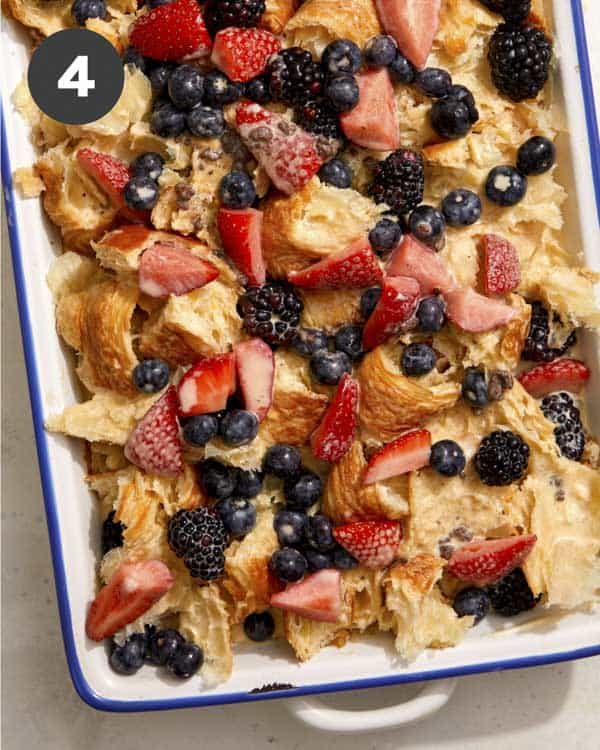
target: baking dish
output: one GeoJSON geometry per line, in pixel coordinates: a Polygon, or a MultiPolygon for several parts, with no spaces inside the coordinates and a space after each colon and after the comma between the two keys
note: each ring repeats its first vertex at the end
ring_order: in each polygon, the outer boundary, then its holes
{"type": "MultiPolygon", "coordinates": [[[[320,728],[356,732],[406,723],[429,713],[447,702],[454,684],[453,676],[547,663],[600,653],[600,613],[579,612],[567,614],[533,612],[508,626],[496,620],[475,629],[457,648],[426,652],[409,665],[398,660],[383,636],[349,644],[342,650],[329,648],[302,666],[286,656],[285,647],[273,644],[258,652],[240,649],[233,678],[216,688],[201,690],[197,681],[177,685],[159,679],[150,671],[125,680],[110,671],[103,650],[86,642],[84,624],[87,606],[95,588],[95,502],[87,494],[82,478],[85,469],[80,443],[43,432],[44,419],[77,399],[77,386],[70,357],[57,343],[53,322],[53,303],[45,281],[47,269],[58,248],[58,239],[44,217],[39,201],[22,200],[12,192],[11,169],[30,164],[34,157],[26,125],[12,110],[9,97],[27,65],[26,36],[7,23],[2,55],[2,99],[7,122],[2,141],[2,168],[31,397],[64,641],[71,675],[79,695],[94,708],[117,711],[135,711],[209,705],[284,697],[299,717],[320,728]],[[447,679],[430,683],[416,700],[393,708],[352,715],[319,707],[310,694],[426,680],[447,679]]],[[[600,154],[580,1],[553,0],[560,68],[556,83],[557,97],[563,100],[569,129],[559,145],[560,178],[569,191],[565,231],[571,246],[583,248],[587,265],[600,271],[596,195],[600,200],[600,154]]],[[[584,343],[586,358],[595,371],[590,393],[600,388],[600,347],[590,336],[584,343]]],[[[591,400],[591,419],[600,434],[600,402],[591,400]]]]}

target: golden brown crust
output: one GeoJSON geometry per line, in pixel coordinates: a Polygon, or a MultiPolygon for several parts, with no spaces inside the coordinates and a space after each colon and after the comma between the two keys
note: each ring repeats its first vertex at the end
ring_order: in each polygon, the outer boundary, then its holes
{"type": "Polygon", "coordinates": [[[260,20],[259,26],[268,30],[277,35],[281,34],[289,20],[292,18],[298,6],[298,0],[266,0],[266,8],[260,20]]]}
{"type": "Polygon", "coordinates": [[[428,592],[440,578],[444,565],[444,561],[440,558],[426,553],[416,555],[410,559],[407,563],[400,563],[393,566],[388,572],[384,584],[390,581],[406,581],[408,585],[416,591],[424,594],[428,592]]]}
{"type": "Polygon", "coordinates": [[[372,0],[354,0],[350,3],[345,0],[306,0],[287,25],[286,31],[292,43],[313,48],[313,51],[320,52],[325,45],[334,39],[342,38],[353,40],[361,49],[369,38],[381,32],[381,27],[372,0]]]}
{"type": "Polygon", "coordinates": [[[318,328],[331,333],[342,325],[361,322],[362,318],[360,311],[360,298],[363,290],[340,289],[338,290],[299,290],[304,306],[301,322],[303,326],[318,328]]]}

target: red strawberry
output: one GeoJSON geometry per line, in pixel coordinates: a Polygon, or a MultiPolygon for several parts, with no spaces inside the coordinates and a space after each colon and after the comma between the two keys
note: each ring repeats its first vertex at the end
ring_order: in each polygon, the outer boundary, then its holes
{"type": "Polygon", "coordinates": [[[151,297],[160,298],[167,297],[172,294],[178,296],[199,288],[218,278],[219,269],[212,263],[193,254],[185,248],[172,244],[156,242],[142,254],[138,274],[138,279],[140,290],[151,297]]]}
{"type": "Polygon", "coordinates": [[[325,412],[319,425],[311,437],[311,447],[314,455],[321,460],[332,463],[339,461],[348,451],[353,441],[357,426],[358,418],[359,384],[346,372],[340,381],[336,391],[325,412]]]}
{"type": "Polygon", "coordinates": [[[292,272],[288,274],[288,280],[296,286],[307,289],[318,289],[363,288],[379,284],[384,277],[377,258],[367,240],[362,238],[355,241],[347,248],[331,255],[301,271],[292,272]]]}
{"type": "Polygon", "coordinates": [[[125,563],[120,566],[104,587],[100,590],[90,607],[86,621],[86,634],[91,640],[100,641],[111,636],[143,614],[158,601],[173,585],[175,580],[168,567],[160,560],[147,560],[142,562],[125,563]]]}
{"type": "Polygon", "coordinates": [[[445,293],[456,288],[457,284],[451,272],[443,260],[435,252],[418,241],[413,236],[406,234],[391,256],[386,271],[387,276],[404,276],[416,279],[419,283],[423,295],[428,295],[438,291],[445,293]]]}
{"type": "Polygon", "coordinates": [[[212,47],[212,41],[204,23],[200,8],[196,0],[175,0],[169,3],[158,6],[138,18],[131,26],[129,32],[129,42],[144,56],[163,61],[171,60],[191,59],[208,55],[212,47]]]}
{"type": "Polygon", "coordinates": [[[389,34],[395,38],[402,53],[418,69],[424,68],[431,50],[433,41],[438,31],[441,0],[374,0],[382,27],[389,34]]]}
{"type": "Polygon", "coordinates": [[[447,316],[457,327],[464,331],[478,333],[490,331],[506,325],[514,317],[514,309],[502,302],[488,298],[469,288],[453,290],[445,295],[447,306],[447,316]]]}
{"type": "Polygon", "coordinates": [[[372,456],[367,466],[362,484],[367,485],[423,468],[429,464],[431,441],[431,436],[428,430],[421,429],[405,433],[390,443],[386,444],[372,456]]]}
{"type": "Polygon", "coordinates": [[[342,607],[341,574],[339,570],[328,568],[319,571],[294,584],[288,585],[286,589],[272,595],[270,601],[271,606],[295,613],[312,620],[324,622],[337,622],[340,616],[342,607]]]}
{"type": "Polygon", "coordinates": [[[360,94],[358,105],[353,109],[340,115],[341,128],[348,139],[362,147],[377,150],[396,150],[400,144],[400,138],[395,95],[388,71],[384,68],[362,72],[356,76],[360,94]]]}
{"type": "Polygon", "coordinates": [[[316,138],[282,116],[268,110],[253,102],[244,101],[236,109],[236,122],[239,132],[247,147],[265,170],[275,186],[283,192],[289,195],[303,187],[318,171],[325,160],[317,148],[316,138]]]}
{"type": "Polygon", "coordinates": [[[535,535],[523,535],[500,539],[477,541],[471,542],[457,549],[452,555],[447,566],[447,571],[460,580],[475,584],[479,586],[486,586],[499,580],[524,562],[538,539],[535,535]]]}
{"type": "Polygon", "coordinates": [[[502,237],[492,234],[483,235],[482,241],[484,257],[484,267],[483,284],[484,292],[488,295],[497,294],[501,295],[514,290],[519,286],[521,279],[521,273],[519,257],[516,249],[512,243],[502,237]]]}
{"type": "Polygon", "coordinates": [[[177,393],[174,386],[170,386],[159,400],[158,399],[139,422],[130,436],[125,447],[125,456],[132,463],[150,473],[171,477],[175,477],[183,471],[182,452],[177,419],[178,405],[177,393]]]}
{"type": "Polygon", "coordinates": [[[536,398],[540,398],[552,392],[563,390],[576,393],[580,392],[592,374],[583,361],[568,358],[564,358],[540,364],[520,375],[518,379],[521,384],[529,394],[536,398]]]}
{"type": "Polygon", "coordinates": [[[266,30],[254,28],[235,28],[231,27],[219,31],[215,37],[211,61],[232,80],[238,82],[246,82],[262,73],[265,69],[269,57],[281,49],[281,43],[279,39],[266,30]]]}
{"type": "Polygon", "coordinates": [[[275,369],[275,362],[273,352],[269,346],[258,337],[235,345],[234,349],[237,373],[245,408],[256,413],[260,422],[265,418],[272,404],[275,369]]]}
{"type": "Polygon", "coordinates": [[[225,408],[228,397],[235,392],[236,385],[235,356],[232,352],[200,360],[187,370],[179,384],[178,389],[180,412],[181,416],[189,416],[220,411],[225,408]]]}
{"type": "Polygon", "coordinates": [[[223,249],[236,265],[239,270],[252,285],[261,285],[265,283],[266,273],[262,250],[262,232],[263,212],[252,208],[239,210],[220,208],[218,214],[217,221],[223,249]]]}
{"type": "Polygon", "coordinates": [[[420,288],[418,282],[414,279],[401,276],[385,279],[381,296],[373,312],[369,318],[363,330],[363,347],[368,350],[386,341],[397,329],[399,325],[409,319],[414,313],[420,294],[420,288]]]}
{"type": "Polygon", "coordinates": [[[366,567],[372,569],[381,569],[387,567],[396,557],[399,544],[402,538],[402,527],[399,521],[363,521],[354,522],[339,526],[333,529],[333,535],[337,542],[366,567]]]}

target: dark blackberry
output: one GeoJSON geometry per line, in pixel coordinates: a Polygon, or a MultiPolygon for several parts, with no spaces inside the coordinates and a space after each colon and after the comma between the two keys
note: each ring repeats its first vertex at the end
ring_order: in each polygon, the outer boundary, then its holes
{"type": "Polygon", "coordinates": [[[506,21],[514,23],[522,23],[527,17],[531,10],[531,0],[481,0],[484,5],[494,12],[501,14],[506,21]]]}
{"type": "Polygon", "coordinates": [[[258,336],[272,346],[287,344],[295,337],[303,308],[303,303],[286,283],[271,282],[261,286],[252,286],[238,299],[237,308],[238,314],[243,318],[245,330],[252,336],[258,336]]]}
{"type": "Polygon", "coordinates": [[[215,35],[219,30],[231,27],[252,27],[256,26],[265,10],[265,0],[208,0],[204,8],[203,15],[204,21],[211,35],[215,35]]]}
{"type": "Polygon", "coordinates": [[[503,486],[508,485],[522,478],[527,470],[530,452],[529,446],[523,441],[521,437],[511,431],[505,430],[499,430],[491,433],[483,439],[475,456],[474,461],[475,468],[482,482],[489,486],[503,486]]]}
{"type": "Polygon", "coordinates": [[[322,98],[310,100],[296,108],[295,119],[298,124],[304,129],[317,135],[321,135],[333,139],[341,139],[343,135],[340,127],[338,113],[329,100],[322,98]]]}
{"type": "Polygon", "coordinates": [[[112,549],[120,547],[123,545],[123,533],[126,527],[120,522],[114,522],[115,510],[112,510],[105,519],[102,526],[101,545],[103,555],[112,549]]]}
{"type": "Polygon", "coordinates": [[[541,301],[533,301],[531,303],[532,312],[529,332],[521,356],[523,360],[538,362],[549,362],[565,354],[577,341],[576,331],[572,331],[567,334],[560,346],[552,346],[551,344],[558,343],[558,339],[561,332],[561,322],[559,317],[555,314],[553,318],[554,327],[550,326],[550,314],[541,301]]]}
{"type": "Polygon", "coordinates": [[[491,39],[488,52],[488,59],[491,69],[492,80],[499,92],[517,102],[536,97],[547,81],[552,54],[552,43],[541,30],[534,27],[517,28],[506,24],[498,26],[491,39]]]}
{"type": "Polygon", "coordinates": [[[541,409],[545,417],[556,425],[554,432],[556,442],[560,449],[562,455],[572,460],[579,461],[582,456],[586,440],[579,409],[575,405],[571,396],[565,392],[559,392],[544,397],[541,403],[541,409]]]}
{"type": "Polygon", "coordinates": [[[487,592],[491,602],[492,609],[498,614],[507,617],[514,616],[520,613],[534,608],[542,596],[534,597],[521,568],[517,568],[497,582],[487,587],[487,592]]]}
{"type": "Polygon", "coordinates": [[[413,151],[401,149],[394,152],[377,165],[375,176],[370,187],[370,192],[376,203],[386,203],[396,214],[401,215],[409,212],[422,202],[424,187],[424,171],[422,155],[413,151]]]}
{"type": "Polygon", "coordinates": [[[202,507],[191,510],[179,510],[170,520],[168,530],[168,543],[177,556],[182,558],[192,577],[204,580],[212,580],[220,576],[224,569],[224,553],[228,540],[227,532],[220,518],[207,509],[202,507]]]}
{"type": "Polygon", "coordinates": [[[290,47],[279,52],[271,59],[267,71],[270,83],[270,92],[274,99],[283,101],[293,104],[302,104],[314,99],[322,92],[324,80],[324,74],[319,64],[315,62],[309,52],[299,47],[290,47]]]}

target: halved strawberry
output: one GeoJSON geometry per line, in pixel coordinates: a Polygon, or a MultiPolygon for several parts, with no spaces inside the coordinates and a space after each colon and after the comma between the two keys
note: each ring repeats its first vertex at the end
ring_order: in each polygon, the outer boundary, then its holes
{"type": "Polygon", "coordinates": [[[500,236],[492,234],[485,234],[482,239],[484,267],[483,280],[483,288],[486,295],[496,294],[501,295],[514,290],[520,285],[521,277],[520,260],[516,249],[512,243],[500,236]]]}
{"type": "Polygon", "coordinates": [[[100,590],[90,607],[86,621],[86,634],[91,640],[100,641],[111,636],[124,627],[138,618],[158,601],[172,586],[175,580],[169,569],[162,561],[156,560],[145,561],[121,564],[105,586],[100,590]]]}
{"type": "Polygon", "coordinates": [[[143,55],[160,61],[190,59],[209,55],[212,45],[212,40],[206,28],[197,0],[173,0],[175,1],[157,6],[148,13],[140,16],[129,28],[129,43],[143,55]]]}
{"type": "Polygon", "coordinates": [[[151,297],[160,298],[167,297],[172,294],[178,296],[202,287],[217,278],[219,274],[218,268],[212,263],[193,254],[184,247],[157,241],[143,253],[141,257],[138,274],[138,281],[140,290],[151,297]]]}
{"type": "Polygon", "coordinates": [[[591,372],[584,362],[569,358],[563,358],[546,363],[542,363],[521,374],[518,379],[522,386],[535,398],[540,398],[552,392],[564,390],[575,393],[580,392],[591,376],[591,372]]]}
{"type": "Polygon", "coordinates": [[[431,444],[431,436],[428,430],[418,429],[404,434],[390,443],[386,444],[371,457],[367,466],[362,483],[367,485],[423,468],[429,464],[431,444]]]}
{"type": "Polygon", "coordinates": [[[450,270],[438,254],[417,240],[412,235],[406,234],[398,246],[393,252],[386,268],[386,276],[404,276],[416,279],[419,283],[423,295],[429,295],[437,291],[446,293],[456,288],[457,284],[450,270]]]}
{"type": "Polygon", "coordinates": [[[376,150],[396,150],[400,144],[400,137],[395,94],[387,68],[380,68],[363,72],[356,75],[360,96],[358,104],[355,108],[340,115],[340,125],[346,137],[355,144],[365,148],[376,150]]]}
{"type": "Polygon", "coordinates": [[[256,209],[250,208],[237,210],[220,207],[217,218],[217,222],[223,249],[233,261],[239,270],[252,285],[261,285],[265,283],[266,277],[266,270],[262,250],[262,231],[263,213],[256,209]]]}
{"type": "Polygon", "coordinates": [[[272,404],[275,369],[275,361],[272,349],[259,337],[237,344],[234,348],[236,366],[239,383],[246,409],[255,412],[260,422],[265,418],[272,404]]]}
{"type": "Polygon", "coordinates": [[[225,408],[228,397],[235,393],[236,385],[235,354],[229,353],[199,360],[185,373],[178,386],[178,392],[180,412],[181,416],[189,416],[220,411],[225,408]]]}
{"type": "Polygon", "coordinates": [[[416,68],[420,69],[424,67],[430,54],[433,42],[439,27],[441,0],[374,0],[382,27],[389,34],[394,37],[403,55],[408,58],[416,68]]]}
{"type": "Polygon", "coordinates": [[[397,329],[399,325],[409,319],[413,314],[421,293],[419,284],[415,279],[401,276],[385,279],[381,296],[373,312],[369,318],[363,330],[363,347],[368,350],[386,341],[397,329]]]}
{"type": "Polygon", "coordinates": [[[447,565],[447,571],[460,580],[469,582],[481,586],[486,586],[499,580],[524,562],[538,539],[534,534],[497,539],[471,542],[455,550],[447,565]]]}
{"type": "Polygon", "coordinates": [[[402,538],[402,527],[399,521],[362,521],[354,522],[339,526],[333,529],[333,535],[337,542],[366,567],[372,569],[383,569],[393,562],[397,554],[399,544],[402,538]]]}
{"type": "Polygon", "coordinates": [[[453,290],[445,295],[447,306],[447,316],[457,327],[464,331],[478,333],[490,331],[506,325],[514,317],[515,311],[503,302],[486,297],[469,288],[453,290]]]}
{"type": "Polygon", "coordinates": [[[236,124],[241,137],[250,151],[265,170],[275,186],[283,192],[289,195],[303,187],[318,171],[324,162],[326,157],[320,153],[315,136],[308,133],[281,115],[269,111],[256,103],[244,101],[236,109],[236,124]]]}
{"type": "Polygon", "coordinates": [[[288,585],[286,589],[272,595],[270,601],[271,606],[298,614],[309,619],[324,622],[337,622],[340,616],[342,607],[341,574],[339,570],[327,568],[307,576],[302,580],[296,583],[288,585]]]}
{"type": "Polygon", "coordinates": [[[155,402],[145,415],[138,423],[129,438],[124,449],[126,458],[132,463],[150,473],[171,477],[175,477],[183,471],[182,450],[179,434],[179,426],[177,421],[178,405],[177,393],[174,386],[170,386],[159,400],[155,402]]]}
{"type": "Polygon", "coordinates": [[[332,463],[339,461],[348,451],[354,439],[358,421],[359,383],[346,372],[339,383],[336,391],[311,439],[311,447],[314,455],[321,460],[332,463]]]}
{"type": "Polygon", "coordinates": [[[281,49],[281,43],[278,38],[266,30],[255,28],[239,28],[232,27],[221,30],[216,34],[211,57],[211,61],[232,80],[238,82],[246,82],[259,75],[265,70],[269,57],[281,49]]]}
{"type": "Polygon", "coordinates": [[[366,238],[359,238],[344,250],[334,253],[303,270],[289,273],[288,280],[297,287],[308,289],[318,289],[365,288],[380,283],[383,277],[382,271],[377,258],[366,238]]]}

